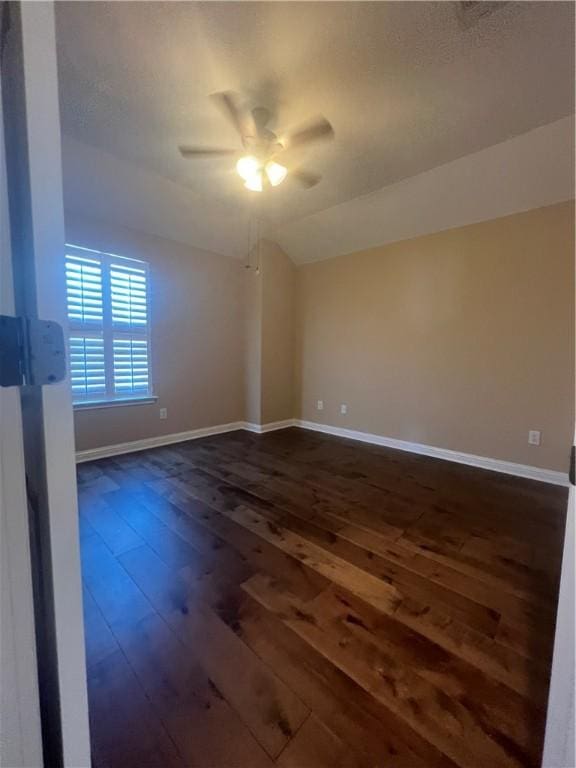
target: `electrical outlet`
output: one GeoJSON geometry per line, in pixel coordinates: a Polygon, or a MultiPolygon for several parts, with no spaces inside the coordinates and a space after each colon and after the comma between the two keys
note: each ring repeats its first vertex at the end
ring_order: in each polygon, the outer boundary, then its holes
{"type": "Polygon", "coordinates": [[[340,412],[342,415],[346,415],[347,413],[347,404],[343,403],[340,406],[340,412]]]}
{"type": "Polygon", "coordinates": [[[539,446],[541,441],[541,432],[537,430],[530,430],[528,436],[528,443],[531,445],[539,446]]]}
{"type": "Polygon", "coordinates": [[[161,420],[163,420],[167,419],[167,408],[160,408],[159,412],[159,416],[161,420]]]}
{"type": "Polygon", "coordinates": [[[317,409],[318,411],[322,411],[324,407],[324,405],[323,400],[318,400],[317,403],[317,409]]]}

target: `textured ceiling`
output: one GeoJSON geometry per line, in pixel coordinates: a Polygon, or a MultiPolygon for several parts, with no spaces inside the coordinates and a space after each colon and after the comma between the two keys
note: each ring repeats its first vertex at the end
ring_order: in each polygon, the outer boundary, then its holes
{"type": "Polygon", "coordinates": [[[482,149],[574,112],[574,5],[570,2],[509,2],[468,28],[458,14],[459,2],[252,3],[248,2],[60,2],[56,4],[63,130],[72,136],[186,186],[204,203],[236,207],[250,195],[233,171],[231,159],[186,161],[177,152],[178,143],[237,146],[236,136],[210,102],[207,95],[218,90],[240,90],[250,106],[263,105],[274,109],[278,127],[288,127],[320,112],[328,117],[336,130],[336,141],[295,153],[291,161],[324,174],[318,187],[305,192],[288,182],[257,199],[266,218],[284,224],[482,149]]]}

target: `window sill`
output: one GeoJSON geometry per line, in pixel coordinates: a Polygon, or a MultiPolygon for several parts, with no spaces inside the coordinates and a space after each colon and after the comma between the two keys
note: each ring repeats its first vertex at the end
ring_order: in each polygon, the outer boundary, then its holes
{"type": "Polygon", "coordinates": [[[158,396],[147,396],[141,397],[102,401],[94,401],[78,402],[73,404],[73,410],[85,410],[107,408],[111,407],[132,406],[143,405],[153,403],[158,400],[158,396]]]}

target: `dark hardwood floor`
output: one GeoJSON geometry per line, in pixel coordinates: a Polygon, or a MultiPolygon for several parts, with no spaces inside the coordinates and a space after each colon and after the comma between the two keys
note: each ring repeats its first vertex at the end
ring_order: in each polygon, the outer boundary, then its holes
{"type": "Polygon", "coordinates": [[[286,768],[487,768],[540,765],[566,502],[565,489],[295,429],[260,436],[237,432],[78,466],[92,747],[95,768],[257,768],[276,765],[286,768]]]}

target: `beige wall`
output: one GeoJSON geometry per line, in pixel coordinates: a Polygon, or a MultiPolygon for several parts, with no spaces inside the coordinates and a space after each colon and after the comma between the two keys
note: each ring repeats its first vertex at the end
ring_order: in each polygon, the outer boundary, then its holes
{"type": "Polygon", "coordinates": [[[274,243],[265,242],[262,263],[263,290],[262,295],[262,393],[262,424],[293,418],[294,380],[294,313],[296,268],[293,263],[280,247],[274,243]]]}
{"type": "Polygon", "coordinates": [[[252,269],[246,269],[245,282],[245,404],[246,420],[253,424],[261,425],[292,418],[294,393],[294,329],[295,265],[277,244],[263,239],[251,258],[252,269]]]}
{"type": "Polygon", "coordinates": [[[557,470],[566,471],[574,423],[574,220],[573,203],[565,203],[376,248],[299,268],[297,278],[296,409],[301,418],[420,443],[557,470]],[[542,430],[541,447],[527,445],[528,429],[542,430]],[[348,415],[339,415],[339,403],[348,403],[348,415]],[[316,411],[316,400],[324,399],[324,412],[316,411]]]}
{"type": "Polygon", "coordinates": [[[173,242],[69,214],[66,218],[67,240],[76,244],[145,260],[149,263],[151,279],[152,355],[152,376],[157,403],[75,411],[76,449],[81,450],[237,421],[244,419],[243,298],[243,268],[240,262],[173,242]],[[159,420],[159,407],[168,408],[168,420],[159,420]]]}
{"type": "Polygon", "coordinates": [[[252,424],[262,424],[262,389],[261,385],[262,369],[262,282],[260,270],[256,270],[257,257],[253,254],[250,260],[250,268],[244,270],[244,300],[245,304],[244,347],[244,366],[245,420],[252,424]]]}

